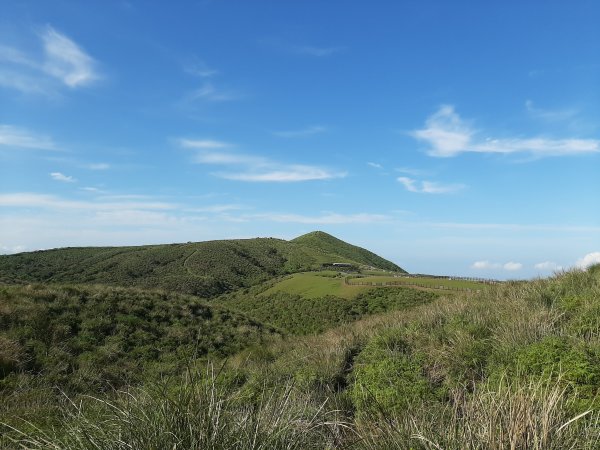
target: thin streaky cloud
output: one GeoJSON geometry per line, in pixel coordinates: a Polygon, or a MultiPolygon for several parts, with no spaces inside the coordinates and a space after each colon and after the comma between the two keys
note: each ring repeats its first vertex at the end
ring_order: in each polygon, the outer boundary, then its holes
{"type": "Polygon", "coordinates": [[[377,163],[371,162],[367,162],[367,165],[374,168],[378,169],[382,169],[383,167],[382,165],[377,163]]]}
{"type": "Polygon", "coordinates": [[[110,169],[110,164],[106,163],[91,163],[86,166],[88,169],[97,171],[106,170],[110,169]]]}
{"type": "Polygon", "coordinates": [[[339,172],[333,172],[319,167],[300,165],[289,165],[279,168],[269,169],[261,171],[251,171],[227,173],[228,172],[215,174],[222,178],[230,180],[252,182],[297,182],[319,180],[326,180],[343,177],[347,174],[339,172]]]}
{"type": "Polygon", "coordinates": [[[550,122],[554,122],[565,121],[570,120],[574,118],[578,115],[579,111],[575,109],[547,109],[538,107],[534,105],[533,101],[527,100],[525,104],[526,109],[530,116],[534,118],[539,119],[550,122]]]}
{"type": "Polygon", "coordinates": [[[52,195],[36,193],[12,193],[10,194],[0,194],[0,207],[16,207],[29,208],[34,207],[56,211],[65,210],[166,210],[175,209],[177,205],[162,202],[150,201],[145,202],[141,201],[104,201],[100,200],[96,201],[91,200],[87,201],[71,200],[52,195]]]}
{"type": "Polygon", "coordinates": [[[186,100],[191,101],[198,101],[202,100],[210,102],[225,102],[237,100],[243,97],[239,93],[218,89],[213,83],[205,82],[202,86],[190,92],[186,96],[186,100]]]}
{"type": "Polygon", "coordinates": [[[311,126],[303,129],[297,130],[279,131],[275,131],[271,133],[275,136],[285,138],[293,138],[306,137],[314,135],[323,133],[327,131],[327,127],[316,125],[315,126],[311,126]]]}
{"type": "Polygon", "coordinates": [[[49,174],[51,178],[56,181],[72,183],[77,181],[74,177],[65,175],[63,173],[59,172],[53,172],[49,174]]]}
{"type": "Polygon", "coordinates": [[[27,149],[51,150],[55,151],[58,150],[57,146],[49,136],[41,135],[20,127],[4,124],[0,124],[0,146],[27,149]]]}
{"type": "Polygon", "coordinates": [[[232,145],[226,142],[210,139],[180,139],[179,143],[183,148],[200,149],[220,149],[232,147],[232,145]]]}
{"type": "Polygon", "coordinates": [[[518,138],[478,138],[479,132],[474,129],[458,115],[452,105],[442,105],[439,110],[426,120],[425,128],[413,131],[411,135],[418,140],[425,142],[429,145],[427,152],[430,156],[439,157],[453,157],[466,152],[483,153],[509,154],[518,153],[528,153],[538,157],[571,155],[596,153],[600,152],[600,140],[594,139],[567,138],[557,139],[542,137],[518,138]]]}
{"type": "Polygon", "coordinates": [[[212,173],[217,177],[233,181],[256,182],[298,182],[329,179],[345,177],[347,173],[311,165],[282,163],[259,156],[238,153],[217,151],[220,141],[196,141],[180,140],[179,142],[182,147],[199,149],[192,159],[193,162],[199,164],[224,166],[232,169],[212,173]]]}
{"type": "Polygon", "coordinates": [[[378,214],[359,213],[353,214],[327,213],[316,216],[309,216],[297,214],[274,213],[247,215],[243,217],[249,220],[261,220],[284,223],[293,223],[317,225],[338,224],[365,224],[380,223],[389,220],[389,216],[378,214]]]}
{"type": "Polygon", "coordinates": [[[422,180],[418,180],[407,177],[398,177],[397,179],[408,191],[416,193],[437,194],[445,194],[457,192],[465,188],[465,185],[459,184],[442,184],[437,182],[422,180]]]}
{"type": "Polygon", "coordinates": [[[203,61],[198,59],[193,59],[195,60],[189,62],[184,65],[184,71],[189,74],[195,76],[203,78],[208,78],[219,74],[219,71],[210,67],[203,61]]]}
{"type": "Polygon", "coordinates": [[[48,25],[37,34],[41,45],[41,54],[30,54],[17,48],[0,45],[0,60],[3,64],[0,68],[0,86],[18,91],[24,94],[34,94],[52,97],[60,97],[58,88],[62,85],[72,88],[78,88],[90,85],[101,78],[97,69],[98,63],[74,41],[52,27],[48,25]]]}
{"type": "Polygon", "coordinates": [[[59,79],[66,85],[72,88],[88,85],[97,80],[99,76],[95,68],[96,63],[89,55],[72,40],[60,33],[50,26],[47,26],[41,34],[45,53],[45,61],[42,67],[45,72],[54,77],[59,79]]]}
{"type": "Polygon", "coordinates": [[[337,46],[323,47],[307,45],[297,46],[292,47],[292,51],[297,54],[318,57],[327,57],[341,52],[345,50],[345,47],[337,46]]]}

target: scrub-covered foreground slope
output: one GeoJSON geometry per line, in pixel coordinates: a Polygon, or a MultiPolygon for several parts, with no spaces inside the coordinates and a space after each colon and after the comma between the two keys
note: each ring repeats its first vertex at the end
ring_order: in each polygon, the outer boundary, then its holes
{"type": "Polygon", "coordinates": [[[206,297],[214,296],[237,288],[251,286],[276,276],[321,268],[323,264],[339,262],[371,266],[383,269],[402,271],[400,267],[364,249],[348,244],[325,233],[314,232],[290,241],[268,238],[211,241],[192,243],[130,247],[88,247],[66,248],[0,256],[0,282],[94,283],[145,288],[159,288],[206,297]]]}

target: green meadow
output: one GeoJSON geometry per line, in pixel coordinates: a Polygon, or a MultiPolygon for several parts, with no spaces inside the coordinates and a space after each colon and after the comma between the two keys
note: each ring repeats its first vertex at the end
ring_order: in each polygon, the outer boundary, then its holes
{"type": "Polygon", "coordinates": [[[369,286],[354,286],[346,284],[343,277],[336,272],[310,272],[291,275],[287,277],[262,293],[261,295],[266,296],[281,292],[298,295],[305,298],[316,298],[328,296],[335,296],[348,299],[356,297],[359,293],[372,288],[369,286]]]}

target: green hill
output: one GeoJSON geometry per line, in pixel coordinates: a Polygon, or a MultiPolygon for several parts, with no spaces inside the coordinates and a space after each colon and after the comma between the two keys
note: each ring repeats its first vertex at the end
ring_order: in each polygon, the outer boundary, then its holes
{"type": "Polygon", "coordinates": [[[318,269],[324,264],[342,260],[359,265],[372,265],[383,269],[402,270],[395,265],[365,250],[351,245],[323,233],[316,233],[320,239],[311,239],[306,235],[290,242],[272,238],[212,241],[193,243],[128,247],[90,247],[66,248],[0,256],[0,282],[86,283],[149,288],[158,288],[205,297],[210,297],[239,288],[251,286],[280,275],[318,269]]]}
{"type": "Polygon", "coordinates": [[[96,391],[138,381],[151,373],[160,374],[180,373],[191,359],[201,357],[227,357],[249,346],[263,344],[265,339],[280,335],[275,329],[221,306],[210,304],[196,297],[157,291],[101,286],[47,285],[29,285],[25,286],[0,286],[0,391],[21,386],[28,382],[59,386],[64,390],[82,392],[96,391]]]}
{"type": "Polygon", "coordinates": [[[333,236],[321,231],[315,231],[293,239],[291,242],[316,250],[329,254],[338,256],[339,262],[359,262],[360,264],[391,271],[407,273],[402,268],[391,262],[363,248],[349,244],[333,236]]]}

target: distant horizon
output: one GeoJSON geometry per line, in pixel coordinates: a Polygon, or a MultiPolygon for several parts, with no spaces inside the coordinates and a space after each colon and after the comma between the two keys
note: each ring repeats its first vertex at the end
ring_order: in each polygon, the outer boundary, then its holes
{"type": "Polygon", "coordinates": [[[0,254],[65,247],[147,245],[272,236],[286,240],[319,229],[378,254],[411,272],[499,279],[527,279],[600,262],[600,158],[600,27],[600,4],[585,1],[482,4],[474,1],[381,2],[373,6],[362,2],[190,2],[168,4],[118,0],[91,3],[6,0],[0,26],[0,254]]]}

